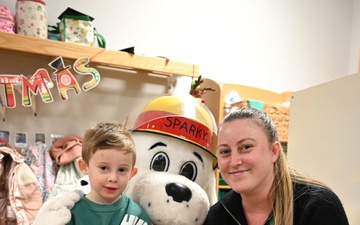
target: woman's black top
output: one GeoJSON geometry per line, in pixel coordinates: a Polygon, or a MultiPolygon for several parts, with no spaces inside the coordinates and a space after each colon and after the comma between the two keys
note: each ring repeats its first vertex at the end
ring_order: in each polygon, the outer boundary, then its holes
{"type": "MultiPolygon", "coordinates": [[[[293,225],[349,225],[345,211],[341,202],[337,195],[332,191],[326,188],[302,183],[294,183],[294,220],[293,225]]],[[[241,195],[231,190],[226,195],[210,208],[204,225],[249,225],[247,223],[242,205],[241,195]]],[[[263,225],[270,225],[272,220],[271,215],[270,215],[268,220],[263,225]]]]}

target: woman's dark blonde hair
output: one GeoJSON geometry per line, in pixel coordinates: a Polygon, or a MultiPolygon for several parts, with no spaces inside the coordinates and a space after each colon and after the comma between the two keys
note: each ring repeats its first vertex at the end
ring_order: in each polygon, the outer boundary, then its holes
{"type": "Polygon", "coordinates": [[[134,166],[136,161],[136,151],[135,144],[130,132],[118,122],[100,122],[93,128],[86,130],[83,137],[82,152],[82,157],[84,161],[88,164],[91,157],[96,151],[105,149],[109,149],[114,148],[120,151],[124,151],[126,153],[132,153],[133,157],[132,165],[134,166]]]}
{"type": "MultiPolygon", "coordinates": [[[[290,167],[286,158],[286,154],[281,147],[277,161],[274,164],[274,179],[272,188],[269,194],[273,201],[273,217],[276,225],[286,225],[293,224],[294,212],[294,206],[293,204],[294,200],[293,181],[312,184],[325,187],[325,185],[299,173],[293,168],[290,167]]],[[[253,108],[241,108],[237,110],[225,116],[225,117],[219,127],[220,129],[223,124],[237,120],[242,120],[247,119],[252,121],[264,130],[268,140],[269,144],[272,144],[279,141],[275,125],[271,119],[263,112],[253,108]]]]}

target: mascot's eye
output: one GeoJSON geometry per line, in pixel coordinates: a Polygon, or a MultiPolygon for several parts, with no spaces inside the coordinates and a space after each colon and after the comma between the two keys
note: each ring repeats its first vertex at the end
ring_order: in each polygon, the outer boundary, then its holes
{"type": "Polygon", "coordinates": [[[195,163],[193,162],[187,162],[181,167],[180,174],[181,175],[182,175],[193,181],[196,179],[197,173],[197,168],[195,163]]]}
{"type": "Polygon", "coordinates": [[[150,168],[150,170],[161,171],[167,171],[169,166],[169,159],[166,153],[162,152],[157,152],[153,157],[151,161],[150,168]]]}

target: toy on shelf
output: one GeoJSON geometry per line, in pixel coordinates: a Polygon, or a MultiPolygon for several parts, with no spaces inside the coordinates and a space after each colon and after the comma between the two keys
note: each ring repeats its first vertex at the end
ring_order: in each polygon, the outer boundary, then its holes
{"type": "Polygon", "coordinates": [[[202,95],[206,93],[208,91],[215,91],[215,89],[211,87],[203,87],[203,83],[202,76],[200,75],[197,80],[193,80],[191,84],[191,88],[189,94],[193,96],[194,98],[201,99],[199,100],[203,103],[205,103],[205,101],[202,97],[202,95]]]}

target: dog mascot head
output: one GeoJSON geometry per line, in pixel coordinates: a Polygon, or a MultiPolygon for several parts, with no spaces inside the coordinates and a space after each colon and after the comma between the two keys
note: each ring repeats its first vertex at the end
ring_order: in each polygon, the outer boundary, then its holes
{"type": "Polygon", "coordinates": [[[214,143],[216,128],[215,120],[209,110],[190,95],[184,96],[162,96],[154,99],[145,106],[132,113],[124,123],[132,133],[137,147],[137,160],[136,165],[139,169],[137,174],[131,179],[125,192],[130,197],[141,205],[147,212],[154,225],[162,225],[174,224],[181,225],[197,225],[203,223],[209,208],[217,199],[215,185],[215,178],[214,169],[217,163],[212,147],[214,143]]]}

